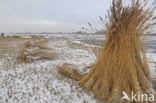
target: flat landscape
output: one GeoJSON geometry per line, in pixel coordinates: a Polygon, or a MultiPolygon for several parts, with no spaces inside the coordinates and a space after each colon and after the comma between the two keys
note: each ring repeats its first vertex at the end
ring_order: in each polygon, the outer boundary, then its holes
{"type": "MultiPolygon", "coordinates": [[[[19,56],[26,42],[31,41],[32,45],[34,41],[41,40],[37,38],[35,39],[30,36],[22,36],[22,38],[4,38],[0,39],[0,103],[59,103],[95,103],[97,102],[93,97],[92,93],[85,90],[78,85],[77,82],[62,75],[58,73],[58,67],[64,64],[69,65],[74,68],[78,70],[81,74],[88,72],[91,66],[95,63],[96,59],[96,55],[92,48],[100,48],[104,40],[104,35],[100,35],[64,34],[49,35],[44,36],[43,40],[47,41],[45,45],[49,49],[39,48],[37,47],[33,48],[31,47],[26,49],[27,53],[41,50],[48,53],[52,54],[50,58],[42,59],[39,54],[29,56],[30,62],[25,62],[20,59],[19,56]]],[[[147,53],[146,53],[150,69],[151,78],[156,80],[156,36],[146,36],[145,40],[147,44],[147,53]]]]}

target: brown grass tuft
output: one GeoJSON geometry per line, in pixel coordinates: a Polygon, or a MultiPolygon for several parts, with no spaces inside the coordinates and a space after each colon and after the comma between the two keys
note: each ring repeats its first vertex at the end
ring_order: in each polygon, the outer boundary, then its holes
{"type": "Polygon", "coordinates": [[[20,54],[18,58],[19,59],[24,60],[22,61],[28,62],[29,60],[25,54],[26,48],[29,48],[30,44],[30,41],[29,41],[25,43],[23,48],[20,52],[20,54]]]}
{"type": "Polygon", "coordinates": [[[58,72],[63,75],[71,79],[77,80],[77,81],[81,79],[82,75],[80,75],[80,73],[76,70],[74,65],[70,64],[64,63],[62,66],[58,67],[58,72]]]}
{"type": "Polygon", "coordinates": [[[28,62],[36,60],[48,59],[48,60],[56,58],[56,54],[49,52],[50,48],[47,47],[46,44],[48,41],[47,39],[37,39],[35,38],[34,40],[26,42],[24,45],[23,49],[22,49],[18,58],[24,61],[24,62],[28,62]],[[36,48],[38,49],[35,49],[36,48]]]}

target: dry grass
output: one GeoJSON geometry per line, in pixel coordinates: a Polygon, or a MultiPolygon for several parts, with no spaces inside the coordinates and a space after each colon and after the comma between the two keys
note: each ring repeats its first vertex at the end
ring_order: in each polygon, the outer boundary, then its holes
{"type": "Polygon", "coordinates": [[[95,58],[94,59],[95,61],[99,59],[102,54],[102,52],[103,48],[99,47],[91,47],[91,51],[94,55],[95,58]]]}
{"type": "MultiPolygon", "coordinates": [[[[79,44],[71,41],[67,41],[68,46],[71,48],[78,49],[82,49],[87,51],[93,56],[95,61],[99,58],[102,54],[103,47],[99,46],[88,46],[84,44],[79,43],[81,44],[79,44]]],[[[101,42],[101,41],[100,40],[100,42],[101,42]]]]}
{"type": "Polygon", "coordinates": [[[79,75],[81,74],[76,70],[74,65],[70,64],[64,63],[62,66],[58,67],[58,72],[63,75],[71,79],[78,80],[80,80],[82,76],[83,75],[79,75]]]}
{"type": "MultiPolygon", "coordinates": [[[[62,76],[59,75],[56,71],[56,67],[62,63],[62,62],[66,62],[69,61],[65,58],[71,58],[62,53],[63,58],[58,58],[57,60],[45,61],[38,61],[31,63],[26,63],[17,62],[17,55],[18,57],[20,51],[23,47],[25,42],[33,39],[20,38],[22,39],[12,38],[8,38],[6,39],[0,40],[0,80],[1,81],[0,86],[0,103],[7,103],[5,102],[14,103],[22,103],[26,102],[35,103],[43,102],[50,103],[58,103],[56,102],[62,103],[66,102],[67,103],[81,102],[85,101],[88,103],[93,101],[95,103],[95,99],[91,99],[91,96],[86,94],[76,83],[71,80],[67,79],[66,79],[62,76]]],[[[59,40],[59,41],[51,39],[49,40],[48,44],[53,46],[57,52],[61,51],[57,49],[58,45],[56,44],[62,45],[64,40],[59,40]]],[[[64,49],[63,50],[63,52],[67,52],[64,49]]],[[[70,48],[66,49],[70,50],[70,48]]],[[[68,52],[71,53],[70,51],[68,52]]]]}
{"type": "Polygon", "coordinates": [[[50,51],[47,51],[51,49],[47,47],[46,44],[48,41],[47,39],[35,39],[37,38],[34,39],[31,41],[26,42],[24,45],[23,49],[22,49],[18,58],[24,61],[24,62],[28,62],[36,60],[38,60],[49,59],[47,60],[54,59],[56,56],[56,54],[49,52],[50,51]],[[39,48],[32,51],[27,51],[27,49],[28,49],[32,50],[29,48],[39,48]],[[34,59],[33,58],[33,57],[39,57],[34,59]],[[31,56],[32,58],[29,57],[31,56]]]}
{"type": "MultiPolygon", "coordinates": [[[[36,47],[41,48],[39,49],[44,49],[49,50],[49,49],[46,45],[46,44],[48,41],[48,39],[44,39],[40,41],[35,43],[36,47]]],[[[40,39],[39,38],[39,40],[40,40],[40,39]]]]}
{"type": "Polygon", "coordinates": [[[25,54],[24,54],[26,50],[27,47],[28,49],[30,45],[30,41],[29,41],[25,43],[23,48],[20,52],[20,54],[18,58],[26,62],[30,61],[29,60],[25,54]]]}

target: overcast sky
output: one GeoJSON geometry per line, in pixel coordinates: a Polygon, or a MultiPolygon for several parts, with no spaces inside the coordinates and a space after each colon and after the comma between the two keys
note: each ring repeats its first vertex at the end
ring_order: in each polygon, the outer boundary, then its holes
{"type": "MultiPolygon", "coordinates": [[[[87,22],[90,22],[96,26],[99,27],[101,26],[99,19],[99,15],[100,16],[104,17],[107,12],[108,8],[110,7],[111,1],[112,0],[0,0],[0,32],[51,32],[69,32],[81,30],[81,26],[86,26],[87,22]]],[[[148,1],[152,1],[154,0],[150,0],[148,1]]]]}

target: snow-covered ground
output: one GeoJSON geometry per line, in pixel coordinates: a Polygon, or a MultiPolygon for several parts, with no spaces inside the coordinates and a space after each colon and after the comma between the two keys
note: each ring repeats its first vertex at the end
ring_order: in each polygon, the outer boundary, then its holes
{"type": "Polygon", "coordinates": [[[57,72],[57,67],[63,65],[61,64],[66,63],[75,64],[77,68],[75,68],[80,70],[80,72],[85,72],[86,70],[81,69],[93,63],[94,61],[93,57],[89,53],[87,50],[84,50],[77,46],[76,48],[71,47],[77,43],[68,40],[54,39],[50,39],[47,45],[56,53],[57,57],[56,59],[48,61],[49,60],[44,60],[36,61],[32,63],[20,63],[22,62],[16,60],[16,59],[23,44],[23,42],[22,41],[14,40],[9,40],[9,42],[5,41],[6,40],[0,41],[1,46],[0,49],[1,54],[0,63],[0,103],[6,103],[4,102],[13,103],[94,103],[96,102],[92,97],[92,93],[88,94],[78,86],[78,84],[74,81],[64,77],[57,72]]]}
{"type": "MultiPolygon", "coordinates": [[[[0,40],[0,103],[57,103],[96,103],[96,99],[93,99],[93,94],[82,89],[76,82],[61,75],[57,71],[57,67],[62,65],[63,63],[67,63],[75,65],[76,69],[83,73],[88,71],[88,68],[84,68],[91,65],[95,62],[95,58],[93,54],[89,48],[91,46],[99,46],[99,43],[96,41],[103,40],[103,35],[92,35],[87,37],[87,35],[75,35],[77,34],[69,35],[60,35],[56,34],[58,35],[53,35],[53,39],[49,39],[47,46],[58,56],[52,60],[41,60],[35,61],[31,63],[23,63],[17,59],[19,52],[22,48],[24,43],[28,39],[16,40],[0,40]]],[[[156,37],[149,36],[146,40],[149,46],[147,50],[147,56],[149,63],[150,67],[150,71],[152,78],[156,78],[156,37]]],[[[51,35],[47,38],[51,37],[51,35]]]]}
{"type": "Polygon", "coordinates": [[[146,49],[147,53],[146,52],[147,59],[149,63],[150,70],[151,76],[152,78],[156,78],[156,36],[147,36],[145,39],[147,47],[146,49]]]}

